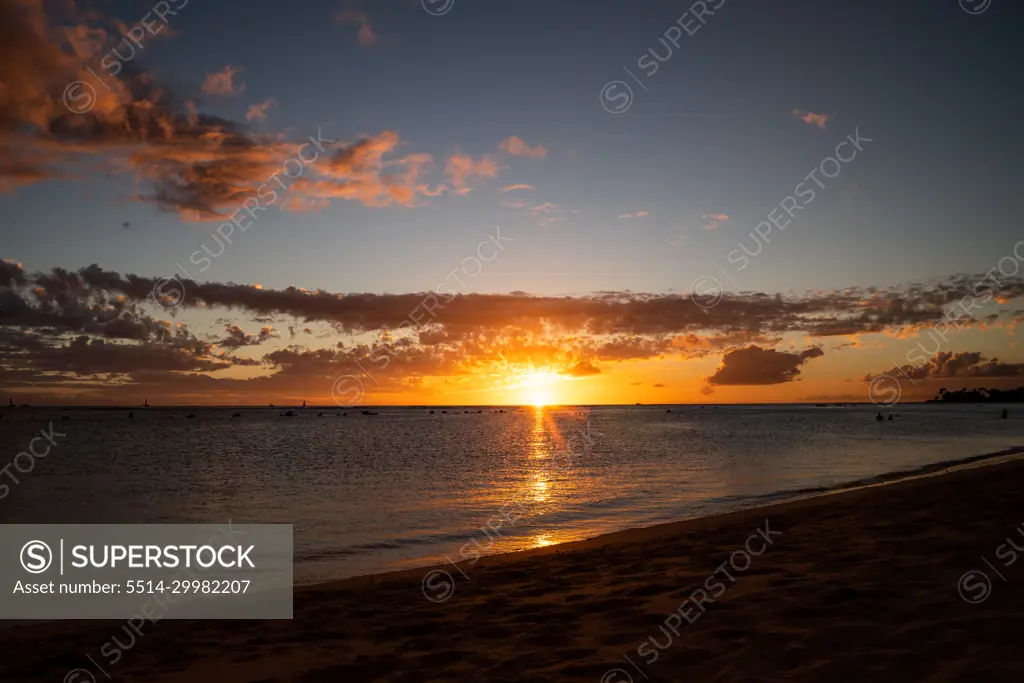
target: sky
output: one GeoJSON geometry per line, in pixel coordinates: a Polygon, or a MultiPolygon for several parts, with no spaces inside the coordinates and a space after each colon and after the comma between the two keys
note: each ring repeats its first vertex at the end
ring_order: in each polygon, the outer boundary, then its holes
{"type": "Polygon", "coordinates": [[[0,390],[22,402],[68,404],[290,404],[385,405],[805,402],[922,400],[945,388],[1019,386],[1024,360],[1014,333],[1024,317],[1020,209],[1021,6],[1009,0],[659,1],[311,0],[286,9],[276,2],[0,0],[0,296],[0,390]]]}

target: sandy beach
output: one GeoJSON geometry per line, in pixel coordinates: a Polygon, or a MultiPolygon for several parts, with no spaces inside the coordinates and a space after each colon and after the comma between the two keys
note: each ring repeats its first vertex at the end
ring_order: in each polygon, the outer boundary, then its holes
{"type": "Polygon", "coordinates": [[[99,680],[229,683],[287,681],[576,681],[619,683],[631,681],[1010,681],[1020,676],[1019,634],[1024,628],[1024,567],[1010,541],[1024,549],[1020,495],[1024,462],[1014,460],[712,517],[623,532],[581,542],[481,559],[477,564],[412,570],[297,589],[294,621],[187,622],[166,620],[144,624],[135,636],[120,622],[62,622],[6,628],[0,674],[4,681],[62,680],[71,683],[99,680]]]}

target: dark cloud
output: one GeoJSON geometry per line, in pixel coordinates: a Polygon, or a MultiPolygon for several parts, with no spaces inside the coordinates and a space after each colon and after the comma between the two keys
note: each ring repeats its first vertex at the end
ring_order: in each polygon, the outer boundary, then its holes
{"type": "Polygon", "coordinates": [[[800,375],[800,367],[809,360],[824,355],[820,347],[813,347],[799,353],[791,353],[753,346],[749,346],[724,353],[721,367],[707,379],[708,384],[718,386],[735,385],[744,386],[780,384],[795,380],[800,375]]]}
{"type": "MultiPolygon", "coordinates": [[[[583,297],[543,297],[524,294],[342,294],[293,287],[277,290],[236,283],[185,283],[184,307],[242,309],[262,320],[284,315],[307,321],[328,323],[340,333],[355,334],[387,329],[406,335],[412,317],[422,323],[416,332],[424,344],[463,340],[484,331],[520,330],[534,335],[582,334],[602,340],[592,350],[598,360],[649,358],[676,351],[698,356],[740,344],[771,344],[788,331],[820,336],[888,331],[909,331],[945,322],[949,303],[969,294],[959,276],[927,287],[914,285],[901,289],[846,290],[787,297],[750,293],[725,295],[719,305],[707,310],[682,296],[606,292],[583,297]]],[[[42,315],[59,309],[67,313],[89,313],[74,308],[97,304],[114,311],[149,303],[160,278],[123,275],[92,265],[73,272],[57,268],[48,273],[27,274],[6,260],[3,273],[15,286],[5,288],[7,310],[42,315]]],[[[1024,281],[1008,281],[991,290],[980,292],[981,299],[1014,299],[1024,293],[1024,281]]],[[[970,324],[971,318],[959,318],[959,325],[970,324]]]]}
{"type": "Polygon", "coordinates": [[[590,362],[583,361],[573,366],[566,371],[566,374],[575,377],[582,377],[600,374],[601,370],[590,362]]]}
{"type": "Polygon", "coordinates": [[[17,269],[9,268],[8,286],[0,286],[0,325],[27,328],[47,328],[51,334],[80,332],[111,338],[144,341],[167,341],[187,335],[182,326],[176,326],[168,321],[154,318],[143,310],[139,302],[130,299],[118,292],[91,287],[77,274],[60,269],[28,279],[17,269]]]}
{"type": "Polygon", "coordinates": [[[1004,363],[995,358],[988,360],[979,352],[961,352],[941,351],[936,353],[926,362],[917,365],[909,364],[894,368],[875,375],[867,375],[862,379],[866,382],[870,382],[877,377],[885,375],[898,379],[905,378],[913,380],[972,378],[973,379],[988,378],[992,379],[1024,377],[1024,363],[1004,363]]]}
{"type": "Polygon", "coordinates": [[[104,375],[127,375],[138,371],[161,372],[207,372],[229,368],[233,363],[230,359],[214,356],[207,345],[197,342],[184,346],[151,343],[131,344],[79,336],[64,345],[50,346],[33,350],[29,356],[9,358],[23,369],[38,373],[69,373],[79,376],[104,375]]]}
{"type": "Polygon", "coordinates": [[[771,346],[780,342],[780,336],[771,336],[739,330],[719,334],[701,335],[690,333],[673,338],[671,343],[672,349],[687,358],[702,358],[712,354],[716,354],[726,349],[740,345],[746,345],[755,344],[765,346],[771,346]]]}
{"type": "MultiPolygon", "coordinates": [[[[346,334],[410,327],[410,317],[426,324],[437,318],[437,326],[453,336],[484,330],[500,330],[511,326],[537,333],[575,333],[614,337],[599,353],[601,358],[612,360],[626,347],[631,358],[641,352],[652,358],[673,346],[667,337],[676,334],[679,349],[695,341],[694,353],[716,350],[738,343],[764,343],[790,331],[816,336],[848,335],[889,331],[911,331],[947,322],[951,304],[966,301],[970,311],[994,299],[1009,300],[1024,295],[1024,278],[989,284],[989,289],[975,287],[982,277],[957,276],[934,284],[887,289],[852,289],[790,297],[754,293],[726,294],[716,307],[705,309],[683,296],[608,292],[580,297],[542,297],[525,294],[455,294],[439,287],[442,293],[379,294],[342,294],[292,287],[276,290],[234,283],[186,283],[184,306],[241,308],[260,316],[287,315],[308,321],[324,321],[346,334]]],[[[94,265],[77,271],[82,281],[91,287],[118,292],[134,301],[147,301],[159,279],[117,274],[94,265]]],[[[960,326],[979,323],[966,313],[957,319],[960,326]]],[[[52,276],[37,274],[34,279],[41,282],[52,276]]]]}
{"type": "Polygon", "coordinates": [[[238,325],[227,325],[226,330],[227,336],[221,340],[217,341],[215,345],[227,348],[238,348],[246,346],[255,346],[277,336],[273,328],[269,326],[263,327],[257,335],[247,334],[238,325]]]}
{"type": "Polygon", "coordinates": [[[15,261],[8,259],[0,259],[0,286],[5,286],[10,287],[24,284],[24,270],[21,264],[15,261]]]}
{"type": "Polygon", "coordinates": [[[672,340],[665,338],[649,338],[620,336],[617,338],[597,345],[594,351],[594,356],[600,360],[612,361],[635,360],[654,358],[669,352],[672,348],[672,340]]]}
{"type": "MultiPolygon", "coordinates": [[[[182,305],[167,312],[157,305],[152,292],[162,279],[108,271],[95,264],[75,271],[59,268],[29,274],[14,261],[0,261],[0,367],[5,383],[92,383],[99,374],[119,377],[117,391],[128,385],[151,392],[163,380],[186,395],[233,400],[246,391],[302,391],[302,387],[322,386],[318,395],[329,394],[332,377],[372,374],[374,391],[398,391],[422,384],[425,377],[456,377],[481,373],[514,375],[526,367],[543,367],[569,378],[597,375],[604,364],[661,358],[688,359],[724,353],[722,367],[708,378],[704,391],[723,385],[779,384],[797,379],[802,365],[823,353],[817,346],[800,353],[771,350],[786,334],[819,335],[839,329],[856,333],[878,331],[900,336],[945,323],[950,303],[965,295],[1009,301],[1024,293],[1020,281],[998,283],[993,290],[970,291],[977,278],[958,276],[927,285],[847,290],[787,296],[746,293],[725,295],[717,306],[705,310],[684,297],[607,291],[578,297],[548,297],[517,293],[492,295],[443,293],[345,294],[291,287],[278,290],[228,282],[186,283],[182,305]],[[283,321],[292,339],[317,337],[317,323],[332,338],[329,349],[275,348],[260,359],[232,357],[228,352],[269,342],[276,336],[270,324],[253,334],[234,322],[238,320],[283,321]],[[175,316],[218,309],[213,316],[226,332],[198,338],[175,316]],[[244,379],[217,372],[236,366],[260,366],[263,376],[244,379]]],[[[907,368],[908,374],[1003,377],[1016,371],[1017,365],[966,357],[935,362],[934,369],[907,368]]],[[[979,312],[979,320],[958,318],[958,326],[992,324],[979,312]]]]}

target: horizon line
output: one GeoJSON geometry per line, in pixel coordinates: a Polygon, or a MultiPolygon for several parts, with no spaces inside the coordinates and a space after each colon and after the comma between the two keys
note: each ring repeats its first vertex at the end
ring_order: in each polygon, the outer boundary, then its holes
{"type": "MultiPolygon", "coordinates": [[[[734,406],[803,406],[834,407],[868,405],[878,405],[871,401],[799,401],[795,402],[669,403],[604,403],[572,404],[547,404],[540,406],[528,403],[512,404],[362,404],[355,406],[339,406],[335,404],[257,404],[182,404],[150,405],[146,406],[134,404],[24,404],[4,407],[0,409],[47,408],[81,409],[94,408],[154,409],[201,408],[215,409],[221,408],[258,409],[296,408],[308,410],[316,408],[329,408],[335,410],[354,410],[374,408],[542,408],[643,407],[734,406]]],[[[937,401],[931,399],[916,401],[900,401],[897,405],[912,405],[930,403],[955,403],[951,401],[937,401]]],[[[879,406],[879,408],[890,408],[893,406],[879,406]]]]}

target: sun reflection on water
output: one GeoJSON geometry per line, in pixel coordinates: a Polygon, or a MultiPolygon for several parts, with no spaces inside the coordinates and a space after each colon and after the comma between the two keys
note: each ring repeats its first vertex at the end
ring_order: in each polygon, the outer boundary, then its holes
{"type": "Polygon", "coordinates": [[[534,412],[534,423],[531,436],[530,450],[529,457],[532,459],[539,459],[548,458],[550,454],[550,438],[545,427],[545,410],[541,407],[537,407],[534,412]]]}
{"type": "Polygon", "coordinates": [[[534,493],[533,500],[537,502],[544,502],[548,500],[549,496],[548,490],[549,486],[549,482],[544,478],[545,476],[543,472],[537,475],[533,483],[533,491],[534,493]]]}
{"type": "Polygon", "coordinates": [[[551,534],[543,534],[535,537],[533,540],[534,547],[544,547],[556,544],[556,541],[552,539],[551,534]]]}
{"type": "Polygon", "coordinates": [[[549,515],[571,507],[579,491],[580,482],[573,474],[568,464],[571,460],[564,451],[570,446],[562,432],[564,422],[559,421],[558,411],[549,407],[538,407],[533,410],[533,423],[528,435],[527,444],[521,464],[521,477],[516,486],[516,499],[524,502],[523,515],[518,523],[529,534],[523,539],[527,543],[526,547],[542,547],[564,542],[556,528],[546,521],[549,515]]]}

